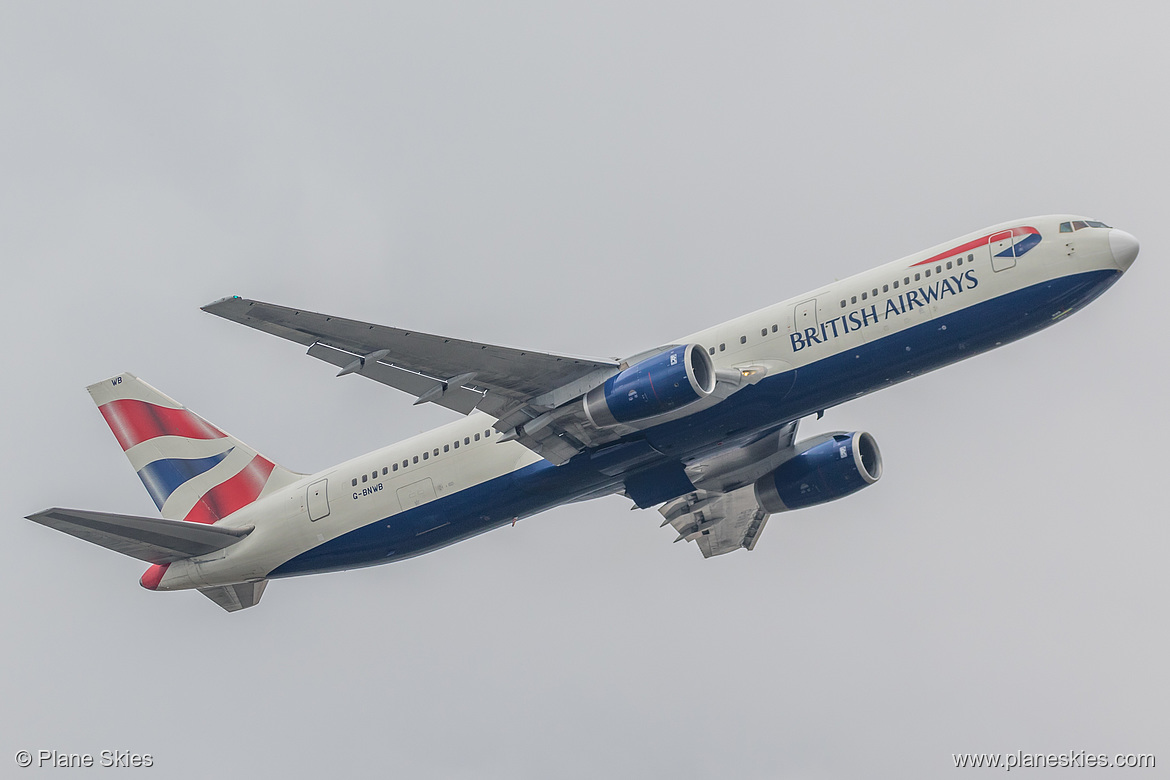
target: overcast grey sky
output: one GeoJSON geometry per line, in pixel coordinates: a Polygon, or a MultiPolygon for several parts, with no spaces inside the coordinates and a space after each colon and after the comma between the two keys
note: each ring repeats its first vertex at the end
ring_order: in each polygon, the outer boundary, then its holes
{"type": "Polygon", "coordinates": [[[1155,752],[1162,777],[1170,764],[1166,360],[1167,8],[1148,3],[214,3],[0,3],[0,255],[5,271],[2,483],[0,775],[9,776],[15,750],[150,752],[163,777],[384,776],[419,778],[937,778],[953,772],[952,752],[1155,752]],[[144,565],[20,519],[52,504],[151,515],[155,510],[83,387],[129,369],[289,468],[308,472],[453,419],[361,378],[341,379],[291,345],[199,312],[199,305],[233,294],[478,340],[587,355],[624,356],[998,221],[1051,212],[1085,213],[1136,234],[1143,250],[1131,273],[1084,312],[1032,338],[834,410],[802,431],[869,429],[882,446],[887,474],[877,486],[841,502],[772,519],[755,551],[708,560],[619,497],[560,509],[415,560],[366,570],[274,582],[257,608],[230,616],[197,593],[151,594],[136,584],[144,565]]]}

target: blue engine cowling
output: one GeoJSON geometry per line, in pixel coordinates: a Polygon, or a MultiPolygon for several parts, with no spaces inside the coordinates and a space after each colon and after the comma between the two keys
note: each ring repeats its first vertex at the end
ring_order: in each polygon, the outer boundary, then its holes
{"type": "Polygon", "coordinates": [[[672,411],[709,395],[713,392],[716,380],[714,366],[706,350],[694,343],[675,347],[626,368],[586,394],[584,398],[584,410],[590,421],[599,428],[612,427],[622,423],[632,423],[672,411]]]}
{"type": "Polygon", "coordinates": [[[782,464],[775,470],[755,483],[755,495],[761,507],[771,514],[819,504],[849,495],[877,481],[882,473],[881,455],[875,440],[870,434],[863,432],[831,434],[831,439],[815,444],[782,464]]]}

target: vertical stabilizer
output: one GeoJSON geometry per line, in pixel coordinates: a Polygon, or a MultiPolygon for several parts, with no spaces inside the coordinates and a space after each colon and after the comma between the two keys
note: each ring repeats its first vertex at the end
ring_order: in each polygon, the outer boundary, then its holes
{"type": "Polygon", "coordinates": [[[125,373],[90,386],[88,390],[121,447],[164,518],[209,524],[215,523],[270,492],[292,483],[302,476],[276,465],[237,439],[211,424],[132,374],[125,373]]]}

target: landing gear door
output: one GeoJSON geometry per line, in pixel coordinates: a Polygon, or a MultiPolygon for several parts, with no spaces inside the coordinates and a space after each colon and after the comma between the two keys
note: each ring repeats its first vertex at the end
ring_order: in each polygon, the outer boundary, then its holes
{"type": "Polygon", "coordinates": [[[993,271],[997,272],[1009,269],[1016,265],[1016,259],[1013,241],[1013,233],[1009,230],[994,234],[989,237],[989,249],[993,271]]]}

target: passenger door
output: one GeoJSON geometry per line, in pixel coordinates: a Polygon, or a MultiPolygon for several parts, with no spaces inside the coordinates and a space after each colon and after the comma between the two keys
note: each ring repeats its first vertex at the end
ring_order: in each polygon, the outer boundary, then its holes
{"type": "Polygon", "coordinates": [[[817,303],[815,298],[797,304],[794,310],[793,323],[794,332],[803,334],[807,328],[811,328],[818,332],[819,330],[817,319],[817,303]]]}
{"type": "Polygon", "coordinates": [[[1016,265],[1016,258],[1012,230],[995,233],[989,237],[989,249],[993,271],[998,272],[1012,268],[1016,265]]]}
{"type": "Polygon", "coordinates": [[[310,521],[316,521],[328,516],[330,512],[327,493],[327,479],[323,479],[309,485],[306,492],[306,499],[310,521]]]}

